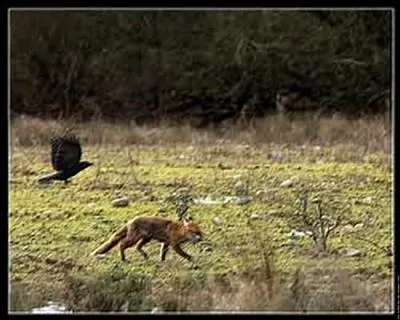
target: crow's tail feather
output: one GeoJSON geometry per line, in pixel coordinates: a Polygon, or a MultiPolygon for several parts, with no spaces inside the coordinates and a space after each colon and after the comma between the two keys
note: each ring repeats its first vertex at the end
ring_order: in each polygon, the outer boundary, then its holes
{"type": "Polygon", "coordinates": [[[38,179],[38,182],[42,184],[43,183],[48,183],[57,178],[59,174],[57,171],[56,173],[52,173],[41,177],[38,179]]]}

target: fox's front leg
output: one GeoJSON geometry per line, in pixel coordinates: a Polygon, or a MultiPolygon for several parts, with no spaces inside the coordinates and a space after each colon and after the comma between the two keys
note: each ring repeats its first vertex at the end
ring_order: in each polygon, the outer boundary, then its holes
{"type": "Polygon", "coordinates": [[[161,261],[164,261],[167,253],[168,252],[169,244],[167,243],[162,243],[160,251],[160,255],[161,261]]]}
{"type": "Polygon", "coordinates": [[[192,257],[181,249],[181,247],[177,244],[175,245],[173,245],[173,249],[181,256],[189,261],[193,260],[192,259],[192,257]]]}

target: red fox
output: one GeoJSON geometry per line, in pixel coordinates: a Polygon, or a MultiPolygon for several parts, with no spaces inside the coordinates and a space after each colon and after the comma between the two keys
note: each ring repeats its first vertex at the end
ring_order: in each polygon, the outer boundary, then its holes
{"type": "Polygon", "coordinates": [[[109,240],[93,252],[92,255],[102,255],[106,253],[119,243],[120,245],[120,253],[122,261],[126,261],[124,251],[128,248],[136,245],[136,249],[147,259],[149,255],[141,248],[153,239],[157,240],[161,242],[160,259],[164,262],[169,246],[171,246],[181,256],[190,261],[193,260],[191,256],[182,250],[180,244],[189,241],[195,243],[202,240],[202,233],[198,225],[192,221],[174,221],[159,217],[138,217],[131,220],[115,233],[112,236],[109,240]]]}

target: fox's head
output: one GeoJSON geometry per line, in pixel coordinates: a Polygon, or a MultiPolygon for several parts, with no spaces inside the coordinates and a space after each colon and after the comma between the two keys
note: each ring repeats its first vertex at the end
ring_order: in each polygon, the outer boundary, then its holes
{"type": "Polygon", "coordinates": [[[203,239],[203,235],[201,230],[199,226],[196,222],[183,220],[183,224],[185,229],[185,240],[188,241],[195,243],[200,241],[203,239]]]}

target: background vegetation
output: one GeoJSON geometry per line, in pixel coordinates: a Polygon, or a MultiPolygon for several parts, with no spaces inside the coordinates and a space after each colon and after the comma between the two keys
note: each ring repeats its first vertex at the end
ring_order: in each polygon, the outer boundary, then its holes
{"type": "Polygon", "coordinates": [[[197,125],[219,122],[225,119],[238,117],[243,109],[251,116],[262,116],[275,109],[275,96],[278,91],[287,89],[300,91],[319,107],[329,111],[341,111],[351,115],[385,110],[384,104],[376,103],[383,94],[390,92],[391,76],[391,11],[269,11],[99,11],[77,12],[65,11],[41,12],[11,11],[11,97],[13,114],[20,113],[50,117],[85,119],[93,117],[130,119],[140,122],[167,118],[171,119],[194,118],[197,125]]]}

